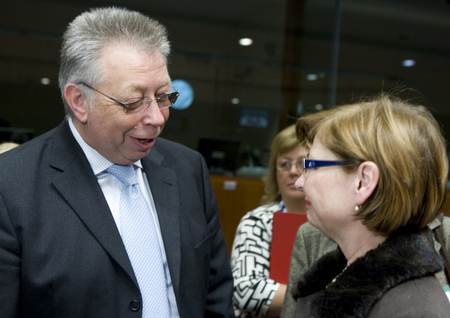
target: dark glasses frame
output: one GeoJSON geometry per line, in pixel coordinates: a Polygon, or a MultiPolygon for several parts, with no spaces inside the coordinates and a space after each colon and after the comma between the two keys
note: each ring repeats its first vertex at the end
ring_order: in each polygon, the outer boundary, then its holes
{"type": "Polygon", "coordinates": [[[303,164],[302,171],[304,175],[310,169],[316,169],[322,167],[330,166],[343,165],[349,164],[349,162],[345,161],[322,160],[306,159],[307,158],[303,159],[303,164]]]}

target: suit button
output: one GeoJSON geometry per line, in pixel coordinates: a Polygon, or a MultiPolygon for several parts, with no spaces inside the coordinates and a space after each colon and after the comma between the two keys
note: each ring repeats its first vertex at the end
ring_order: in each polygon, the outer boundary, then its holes
{"type": "Polygon", "coordinates": [[[132,311],[138,311],[140,308],[140,304],[138,300],[134,300],[130,302],[129,306],[132,311]]]}

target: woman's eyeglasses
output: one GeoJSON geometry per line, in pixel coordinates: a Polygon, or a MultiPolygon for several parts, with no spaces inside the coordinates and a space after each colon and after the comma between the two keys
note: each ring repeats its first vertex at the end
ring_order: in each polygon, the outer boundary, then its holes
{"type": "Polygon", "coordinates": [[[345,165],[349,163],[346,161],[341,161],[323,160],[303,159],[303,160],[302,172],[305,178],[306,178],[307,174],[310,169],[315,169],[328,166],[345,165]]]}
{"type": "Polygon", "coordinates": [[[277,171],[282,172],[290,171],[291,170],[294,165],[298,171],[301,172],[303,167],[302,168],[303,162],[301,161],[293,162],[285,160],[286,161],[281,161],[276,163],[276,167],[277,171]]]}

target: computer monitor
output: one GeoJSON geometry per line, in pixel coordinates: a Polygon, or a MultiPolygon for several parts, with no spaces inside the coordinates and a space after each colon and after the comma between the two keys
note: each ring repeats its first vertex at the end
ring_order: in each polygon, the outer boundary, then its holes
{"type": "Polygon", "coordinates": [[[237,168],[238,158],[240,146],[240,141],[235,141],[225,140],[210,138],[200,138],[198,144],[198,151],[202,154],[206,161],[210,173],[215,174],[223,175],[224,174],[234,174],[237,168]]]}

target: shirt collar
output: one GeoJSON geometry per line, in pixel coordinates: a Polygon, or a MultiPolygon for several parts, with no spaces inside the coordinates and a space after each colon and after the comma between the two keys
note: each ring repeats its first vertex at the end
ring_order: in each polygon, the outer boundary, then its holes
{"type": "Polygon", "coordinates": [[[287,212],[287,209],[286,209],[283,201],[282,200],[281,198],[278,202],[279,207],[279,211],[283,212],[287,212]]]}
{"type": "MultiPolygon", "coordinates": [[[[95,175],[97,175],[103,172],[108,168],[114,164],[101,155],[100,153],[86,143],[77,130],[73,122],[72,118],[68,118],[69,127],[74,137],[82,149],[95,175]]],[[[140,159],[133,164],[142,169],[142,164],[140,159]]]]}

